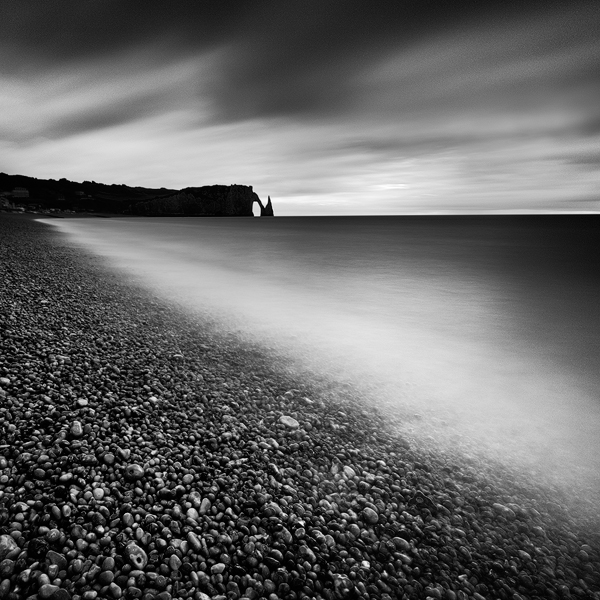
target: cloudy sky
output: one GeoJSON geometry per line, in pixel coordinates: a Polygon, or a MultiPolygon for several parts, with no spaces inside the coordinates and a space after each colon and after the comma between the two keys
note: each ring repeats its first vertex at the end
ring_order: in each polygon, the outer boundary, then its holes
{"type": "Polygon", "coordinates": [[[364,0],[8,0],[0,8],[0,170],[12,174],[173,188],[219,183],[251,184],[262,198],[271,195],[278,214],[395,214],[418,211],[549,210],[600,210],[600,3],[596,0],[505,2],[474,0],[364,0]]]}

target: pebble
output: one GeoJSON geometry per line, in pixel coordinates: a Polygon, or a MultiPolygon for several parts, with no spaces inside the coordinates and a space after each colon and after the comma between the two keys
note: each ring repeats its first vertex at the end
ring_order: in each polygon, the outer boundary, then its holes
{"type": "Polygon", "coordinates": [[[124,554],[126,558],[132,566],[139,570],[143,569],[147,566],[148,558],[146,552],[135,543],[131,542],[126,546],[124,554]]]}
{"type": "Polygon", "coordinates": [[[19,547],[12,536],[4,534],[6,535],[0,535],[0,560],[3,560],[4,558],[19,547]]]}
{"type": "Polygon", "coordinates": [[[347,465],[343,467],[343,472],[346,477],[352,480],[355,476],[356,478],[356,473],[354,469],[347,465]]]}
{"type": "Polygon", "coordinates": [[[129,465],[125,469],[125,475],[127,479],[135,481],[143,478],[145,472],[143,467],[134,463],[129,465]]]}
{"type": "Polygon", "coordinates": [[[56,565],[59,570],[63,570],[67,568],[68,563],[66,557],[61,553],[51,550],[49,550],[46,555],[46,559],[50,565],[56,565]]]}
{"type": "Polygon", "coordinates": [[[46,600],[54,596],[55,593],[59,590],[58,586],[50,584],[45,584],[40,587],[38,591],[38,595],[42,600],[46,600]]]}
{"type": "Polygon", "coordinates": [[[99,487],[94,489],[92,493],[92,494],[95,500],[99,501],[103,499],[105,495],[105,490],[99,487]]]}
{"type": "Polygon", "coordinates": [[[71,426],[70,430],[73,437],[78,438],[82,436],[84,432],[83,427],[80,421],[76,420],[71,425],[71,426]]]}
{"type": "Polygon", "coordinates": [[[0,581],[3,579],[12,575],[14,571],[14,566],[15,564],[13,560],[9,559],[5,559],[0,562],[0,581]]]}
{"type": "Polygon", "coordinates": [[[173,554],[169,559],[169,566],[172,572],[173,571],[179,571],[180,567],[182,566],[182,562],[180,558],[177,555],[173,554]]]}
{"type": "Polygon", "coordinates": [[[379,516],[376,511],[368,507],[367,507],[363,509],[362,513],[363,517],[367,523],[372,524],[376,524],[379,520],[379,516]]]}
{"type": "Polygon", "coordinates": [[[217,563],[211,566],[211,573],[214,574],[220,574],[224,572],[227,566],[223,563],[217,563]]]}
{"type": "Polygon", "coordinates": [[[187,535],[187,539],[190,545],[195,552],[199,552],[202,548],[202,545],[199,538],[198,537],[194,532],[190,531],[187,535]]]}
{"type": "Polygon", "coordinates": [[[283,424],[285,426],[290,429],[297,429],[301,426],[297,420],[290,416],[282,415],[279,420],[279,422],[283,424]]]}
{"type": "Polygon", "coordinates": [[[109,465],[109,466],[114,464],[116,459],[115,454],[111,453],[112,452],[108,452],[103,455],[103,460],[105,464],[109,465]]]}
{"type": "Polygon", "coordinates": [[[203,498],[205,499],[202,499],[201,503],[198,509],[198,514],[201,515],[206,515],[210,509],[211,505],[211,501],[207,498],[203,498]]]}

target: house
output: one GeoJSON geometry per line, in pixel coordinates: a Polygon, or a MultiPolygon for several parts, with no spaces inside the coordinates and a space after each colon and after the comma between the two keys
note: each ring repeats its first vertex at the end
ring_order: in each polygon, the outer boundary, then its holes
{"type": "Polygon", "coordinates": [[[12,191],[12,196],[16,198],[29,198],[29,192],[26,188],[22,187],[15,187],[12,191]]]}

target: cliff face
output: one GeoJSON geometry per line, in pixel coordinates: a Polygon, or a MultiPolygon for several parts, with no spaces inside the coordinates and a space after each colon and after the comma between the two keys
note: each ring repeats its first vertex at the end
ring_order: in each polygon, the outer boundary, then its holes
{"type": "Polygon", "coordinates": [[[151,216],[253,216],[253,205],[256,201],[261,209],[261,216],[265,208],[257,195],[250,186],[234,185],[229,186],[221,185],[214,185],[195,188],[186,188],[178,192],[134,204],[131,208],[131,214],[151,216]]]}
{"type": "Polygon", "coordinates": [[[264,216],[274,216],[274,213],[270,197],[269,195],[267,204],[263,207],[261,204],[261,217],[264,216]]]}

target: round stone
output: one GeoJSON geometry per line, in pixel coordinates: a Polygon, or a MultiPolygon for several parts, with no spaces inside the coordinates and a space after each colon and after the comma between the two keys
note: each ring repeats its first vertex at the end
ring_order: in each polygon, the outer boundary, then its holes
{"type": "Polygon", "coordinates": [[[9,559],[5,559],[0,562],[0,579],[4,579],[8,577],[11,577],[14,571],[14,561],[9,559]]]}
{"type": "Polygon", "coordinates": [[[50,584],[44,584],[39,588],[38,593],[38,597],[42,599],[42,600],[46,600],[50,598],[59,590],[58,586],[50,584]]]}
{"type": "Polygon", "coordinates": [[[376,511],[366,506],[362,512],[362,514],[366,522],[370,524],[376,524],[379,520],[379,516],[376,511]]]}
{"type": "Polygon", "coordinates": [[[113,572],[109,570],[108,570],[101,572],[98,577],[98,582],[103,586],[109,585],[113,581],[115,576],[113,572]]]}
{"type": "Polygon", "coordinates": [[[84,434],[83,427],[81,423],[82,422],[75,420],[71,425],[71,429],[70,427],[71,434],[75,437],[80,437],[84,434]]]}
{"type": "Polygon", "coordinates": [[[137,569],[140,570],[144,569],[147,564],[148,559],[146,554],[144,550],[134,543],[129,543],[125,549],[125,556],[129,563],[137,569]]]}
{"type": "Polygon", "coordinates": [[[298,429],[300,426],[299,422],[291,416],[283,415],[279,418],[279,422],[283,424],[285,426],[290,429],[298,429]]]}
{"type": "Polygon", "coordinates": [[[350,479],[356,477],[356,473],[354,469],[351,467],[346,465],[343,469],[343,472],[346,477],[350,479]]]}
{"type": "Polygon", "coordinates": [[[197,510],[195,508],[191,507],[186,512],[186,516],[191,519],[196,520],[199,518],[199,514],[197,510]]]}
{"type": "Polygon", "coordinates": [[[134,463],[129,465],[125,468],[125,477],[133,481],[141,479],[144,475],[144,468],[139,465],[134,463]]]}
{"type": "Polygon", "coordinates": [[[14,539],[9,535],[0,535],[0,560],[3,560],[7,555],[13,551],[18,548],[18,546],[14,539]]]}
{"type": "Polygon", "coordinates": [[[177,555],[173,554],[169,559],[169,566],[172,572],[173,571],[179,571],[180,568],[182,564],[182,562],[177,555]]]}

